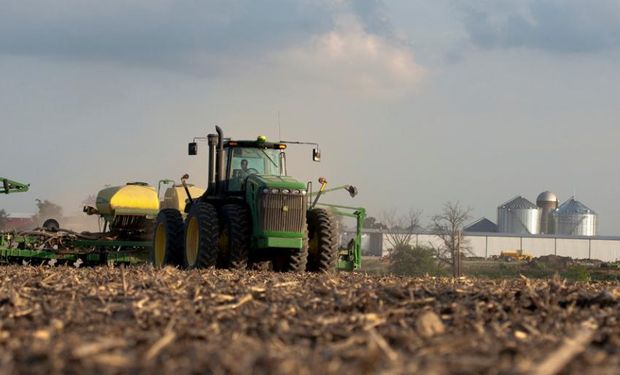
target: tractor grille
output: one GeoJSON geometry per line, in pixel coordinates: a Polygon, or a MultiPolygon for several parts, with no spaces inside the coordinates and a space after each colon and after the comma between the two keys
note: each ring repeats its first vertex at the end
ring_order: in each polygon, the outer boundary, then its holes
{"type": "Polygon", "coordinates": [[[262,194],[260,199],[259,206],[260,207],[259,214],[262,229],[266,231],[278,231],[299,232],[303,231],[306,218],[306,197],[301,195],[287,194],[262,194]]]}

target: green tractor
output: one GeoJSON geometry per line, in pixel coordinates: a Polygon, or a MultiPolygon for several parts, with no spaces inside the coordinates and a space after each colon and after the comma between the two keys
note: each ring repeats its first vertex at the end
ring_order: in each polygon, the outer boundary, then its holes
{"type": "MultiPolygon", "coordinates": [[[[314,144],[313,161],[320,161],[320,152],[317,144],[312,143],[283,141],[275,143],[269,142],[262,136],[254,140],[232,140],[224,137],[222,129],[216,126],[216,134],[210,134],[205,138],[196,138],[189,146],[189,155],[197,155],[197,140],[204,139],[208,144],[208,188],[202,196],[192,197],[187,189],[188,197],[184,215],[176,209],[164,209],[159,212],[155,225],[151,259],[156,268],[169,264],[189,268],[201,268],[262,269],[269,265],[275,271],[310,272],[331,272],[336,270],[340,250],[336,221],[330,209],[316,207],[318,195],[311,192],[312,185],[301,182],[287,175],[285,150],[288,144],[314,144]]],[[[322,182],[321,191],[326,186],[322,182]]]]}

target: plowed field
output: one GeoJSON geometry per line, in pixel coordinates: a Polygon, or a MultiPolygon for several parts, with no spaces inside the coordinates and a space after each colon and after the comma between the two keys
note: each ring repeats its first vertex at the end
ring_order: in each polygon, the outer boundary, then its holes
{"type": "Polygon", "coordinates": [[[0,373],[235,373],[281,373],[302,374],[335,373],[524,374],[528,373],[617,374],[620,367],[619,285],[612,283],[573,284],[561,280],[537,281],[522,279],[503,281],[395,278],[348,274],[333,276],[307,274],[303,275],[254,272],[156,270],[149,267],[96,268],[1,266],[0,271],[0,373]]]}

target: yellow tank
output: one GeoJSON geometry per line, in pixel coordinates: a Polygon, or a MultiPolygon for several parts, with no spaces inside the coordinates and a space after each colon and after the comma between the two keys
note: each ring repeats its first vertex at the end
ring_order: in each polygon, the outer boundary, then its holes
{"type": "MultiPolygon", "coordinates": [[[[187,195],[183,186],[181,185],[176,185],[165,190],[164,199],[161,203],[161,209],[170,208],[175,209],[183,212],[185,208],[186,203],[187,195]]],[[[203,195],[206,190],[190,184],[188,184],[188,189],[192,198],[195,199],[203,195]]]]}
{"type": "Polygon", "coordinates": [[[100,215],[109,217],[120,216],[145,216],[148,218],[153,218],[158,214],[159,208],[159,201],[156,189],[145,183],[134,182],[126,185],[107,188],[100,191],[97,196],[96,203],[97,210],[100,215]]]}

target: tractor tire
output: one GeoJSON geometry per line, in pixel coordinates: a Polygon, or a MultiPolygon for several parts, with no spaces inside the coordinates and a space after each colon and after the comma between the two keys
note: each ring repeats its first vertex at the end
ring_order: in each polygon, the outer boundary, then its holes
{"type": "Polygon", "coordinates": [[[249,270],[263,272],[272,270],[272,265],[270,261],[250,261],[248,268],[249,270]]]}
{"type": "Polygon", "coordinates": [[[307,271],[312,272],[316,272],[331,273],[336,271],[339,250],[337,228],[337,224],[333,216],[328,210],[320,208],[316,208],[308,211],[307,216],[309,232],[309,243],[307,271]]]}
{"type": "Polygon", "coordinates": [[[45,229],[47,231],[56,232],[60,229],[60,225],[58,221],[54,219],[48,219],[43,223],[42,228],[45,229]]]}
{"type": "Polygon", "coordinates": [[[150,253],[150,261],[155,267],[160,268],[168,265],[172,265],[176,266],[181,265],[184,250],[183,231],[183,219],[181,214],[178,210],[172,209],[162,209],[159,213],[155,221],[154,229],[153,242],[150,253]]]}
{"type": "Polygon", "coordinates": [[[188,268],[207,268],[214,267],[217,261],[218,253],[219,223],[217,211],[212,204],[203,202],[195,202],[191,207],[185,221],[185,248],[183,253],[182,266],[188,268]]]}
{"type": "Polygon", "coordinates": [[[305,234],[301,249],[278,249],[274,250],[279,254],[274,257],[272,262],[273,270],[279,272],[304,272],[306,269],[308,257],[308,241],[307,228],[304,231],[305,234]]]}
{"type": "Polygon", "coordinates": [[[221,222],[219,243],[220,257],[219,263],[222,268],[243,270],[248,268],[251,242],[251,221],[250,214],[247,208],[238,204],[227,204],[221,207],[220,214],[220,222],[221,222]]]}

